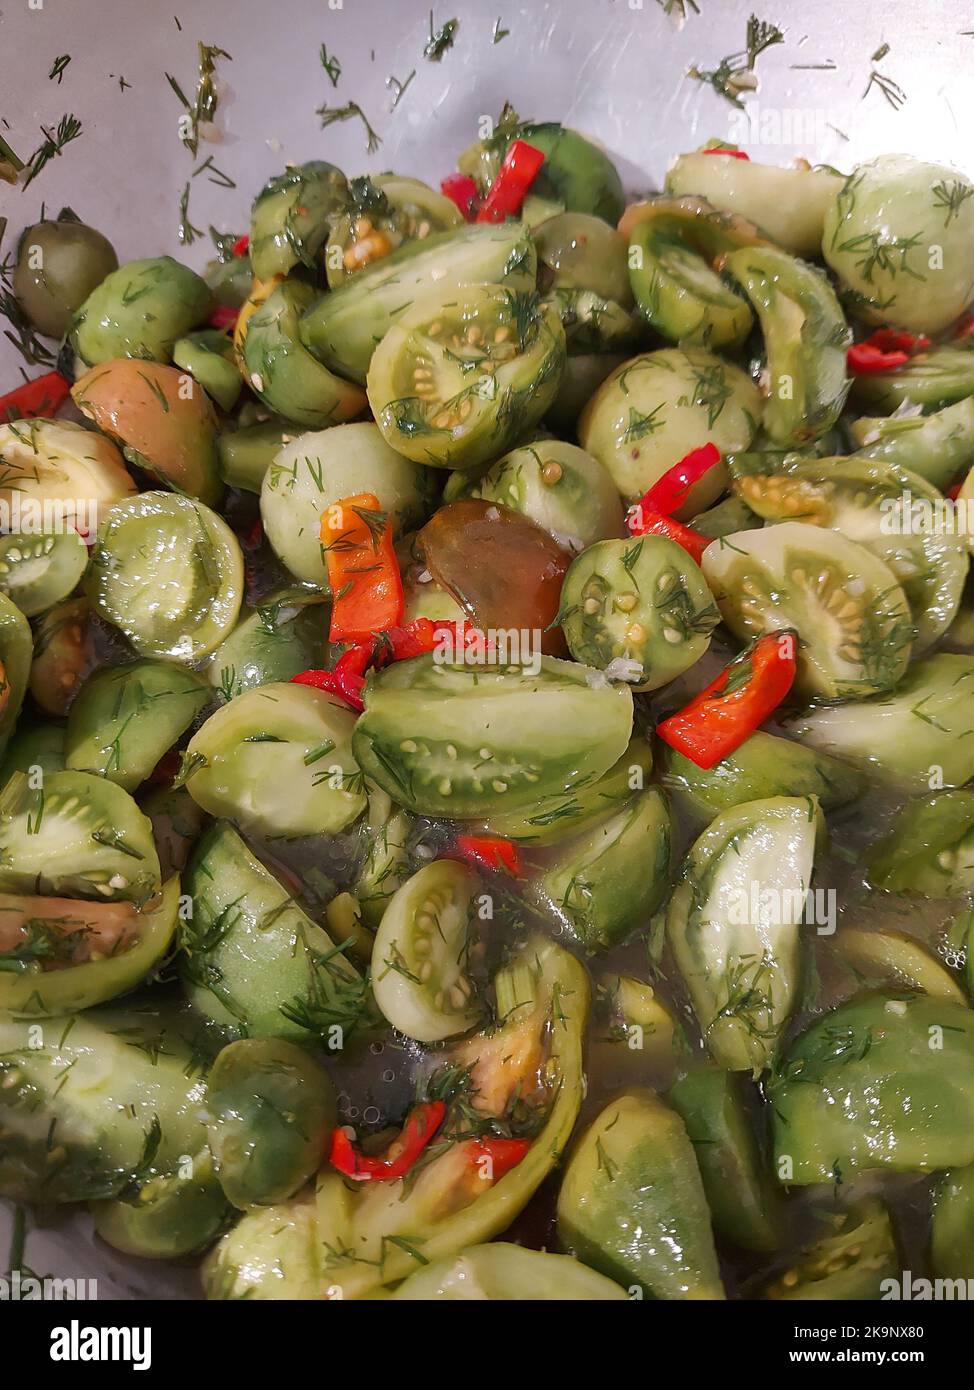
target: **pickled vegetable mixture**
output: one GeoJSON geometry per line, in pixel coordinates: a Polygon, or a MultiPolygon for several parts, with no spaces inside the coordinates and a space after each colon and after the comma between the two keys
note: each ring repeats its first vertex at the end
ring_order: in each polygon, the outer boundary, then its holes
{"type": "Polygon", "coordinates": [[[850,170],[769,168],[719,144],[677,157],[661,193],[628,206],[611,160],[578,132],[505,112],[493,135],[464,153],[440,190],[398,174],[352,178],[319,159],[284,170],[257,194],[246,235],[219,237],[220,257],[202,276],[167,256],[119,264],[107,238],[67,213],[25,229],[15,250],[14,287],[24,321],[60,344],[59,369],[4,396],[0,448],[0,1194],[14,1203],[87,1204],[102,1242],[148,1260],[197,1257],[208,1298],[879,1299],[902,1277],[974,1278],[974,789],[974,611],[966,505],[974,499],[974,184],[953,170],[890,155],[850,170]]]}

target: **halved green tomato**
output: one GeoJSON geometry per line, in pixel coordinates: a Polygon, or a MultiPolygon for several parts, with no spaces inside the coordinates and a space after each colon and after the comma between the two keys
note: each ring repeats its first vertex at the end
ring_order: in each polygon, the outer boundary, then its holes
{"type": "Polygon", "coordinates": [[[454,1256],[433,1262],[404,1281],[391,1296],[394,1301],[625,1301],[628,1295],[620,1285],[570,1256],[529,1249],[505,1242],[493,1242],[488,1244],[472,1246],[454,1256]]]}
{"type": "Polygon", "coordinates": [[[300,282],[285,281],[272,292],[249,319],[243,349],[243,360],[250,386],[269,408],[287,419],[309,428],[320,428],[350,420],[362,412],[366,404],[364,393],[351,383],[335,376],[311,354],[300,340],[298,329],[300,316],[315,299],[314,290],[300,282]]]}
{"type": "Polygon", "coordinates": [[[42,615],[36,624],[32,661],[28,651],[27,658],[30,663],[29,687],[32,697],[45,713],[57,716],[65,715],[83,681],[96,662],[90,627],[90,606],[86,598],[80,597],[60,603],[42,615]]]}
{"type": "Polygon", "coordinates": [[[534,228],[533,235],[539,261],[539,287],[543,293],[561,289],[591,291],[605,300],[613,301],[623,309],[631,309],[633,300],[629,280],[626,240],[613,227],[599,217],[580,212],[563,212],[549,218],[534,228]]]}
{"type": "Polygon", "coordinates": [[[340,216],[348,197],[348,186],[344,173],[327,162],[314,160],[290,167],[267,182],[254,201],[251,214],[249,253],[254,275],[262,281],[287,273],[300,264],[315,269],[332,223],[340,216]]]}
{"type": "Polygon", "coordinates": [[[179,1168],[172,1172],[159,1174],[146,1181],[136,1179],[129,1191],[113,1200],[93,1203],[91,1209],[95,1231],[100,1240],[122,1253],[148,1259],[175,1259],[199,1253],[212,1243],[225,1227],[230,1210],[213,1168],[213,1159],[204,1148],[199,1154],[184,1156],[179,1168]]]}
{"type": "Polygon", "coordinates": [[[333,223],[325,253],[328,286],[336,289],[350,276],[388,255],[405,242],[426,240],[430,235],[463,225],[464,219],[455,203],[419,180],[394,174],[384,174],[373,177],[354,178],[349,185],[349,199],[345,212],[333,223]]]}
{"type": "Polygon", "coordinates": [[[44,525],[61,528],[72,526],[90,538],[98,528],[101,510],[136,491],[135,483],[125,467],[119,449],[105,436],[70,421],[36,419],[0,425],[0,500],[14,517],[17,509],[40,509],[44,525]]]}
{"type": "Polygon", "coordinates": [[[33,641],[30,628],[23,614],[6,595],[0,593],[0,752],[1,754],[15,728],[24,698],[31,669],[33,641]]]}
{"type": "Polygon", "coordinates": [[[557,313],[565,332],[567,351],[574,355],[611,352],[619,353],[634,350],[643,334],[638,319],[616,302],[587,289],[557,288],[543,296],[542,304],[551,307],[557,313]]]}
{"type": "Polygon", "coordinates": [[[66,743],[66,766],[72,770],[97,773],[131,792],[147,778],[164,754],[171,749],[211,698],[205,681],[195,673],[166,662],[146,660],[118,667],[104,667],[88,679],[70,707],[66,743]]]}
{"type": "Polygon", "coordinates": [[[716,540],[704,552],[702,567],[725,623],[741,638],[749,639],[765,633],[791,628],[799,633],[797,689],[808,696],[818,695],[834,701],[859,699],[893,688],[906,669],[914,633],[906,596],[889,567],[869,550],[837,532],[797,522],[786,522],[716,540]]]}
{"type": "Polygon", "coordinates": [[[850,384],[846,374],[846,349],[852,337],[839,302],[824,272],[773,247],[759,246],[733,252],[726,257],[727,270],[743,285],[760,319],[767,356],[768,394],[762,423],[773,440],[779,444],[798,445],[821,436],[834,424],[842,410],[850,384]]]}
{"type": "Polygon", "coordinates": [[[320,298],[302,318],[301,339],[318,359],[350,380],[364,384],[374,349],[388,331],[424,292],[436,290],[445,299],[459,285],[480,283],[499,284],[513,291],[532,291],[535,285],[536,255],[528,230],[515,221],[499,224],[476,224],[433,235],[424,240],[404,243],[399,249],[351,278],[346,285],[320,298]]]}
{"type": "Polygon", "coordinates": [[[523,809],[544,797],[571,792],[603,774],[624,752],[632,731],[632,695],[627,687],[613,687],[590,668],[549,657],[539,657],[536,675],[521,667],[458,662],[436,653],[392,665],[368,680],[364,710],[355,727],[352,750],[363,772],[403,806],[424,815],[474,818],[523,809]]]}
{"type": "Polygon", "coordinates": [[[969,470],[974,462],[974,397],[968,396],[958,402],[928,415],[863,416],[848,425],[849,436],[858,445],[857,456],[895,464],[921,477],[938,489],[946,490],[963,470],[969,470]]]}
{"type": "Polygon", "coordinates": [[[178,923],[179,879],[175,876],[138,912],[130,902],[90,903],[74,899],[0,895],[0,1008],[24,1016],[45,1016],[87,1009],[135,988],[165,958],[178,923]],[[5,944],[15,935],[20,938],[12,947],[5,944]]]}
{"type": "Polygon", "coordinates": [[[6,594],[28,618],[47,610],[71,593],[81,578],[88,561],[88,553],[84,542],[76,530],[33,533],[12,532],[0,536],[0,591],[6,594]]]}
{"type": "Polygon", "coordinates": [[[368,400],[387,443],[418,463],[462,469],[483,465],[508,449],[539,421],[556,394],[566,353],[564,329],[556,312],[531,293],[486,285],[454,287],[442,294],[429,294],[399,318],[376,349],[368,373],[368,400]]]}
{"type": "Polygon", "coordinates": [[[233,410],[242,389],[243,381],[234,357],[232,339],[223,330],[211,329],[189,334],[177,340],[173,348],[173,363],[190,373],[207,394],[225,411],[233,410]]]}
{"type": "Polygon", "coordinates": [[[833,1214],[830,1221],[831,1233],[824,1235],[768,1284],[762,1296],[775,1300],[878,1301],[884,1293],[884,1280],[898,1278],[900,1265],[889,1214],[880,1201],[871,1199],[848,1211],[833,1214]]]}
{"type": "Polygon", "coordinates": [[[164,657],[189,664],[213,651],[233,627],[238,616],[243,588],[243,560],[235,535],[219,515],[191,498],[161,491],[149,491],[115,505],[107,513],[92,554],[85,586],[89,601],[102,618],[118,627],[141,655],[164,657]]]}
{"type": "Polygon", "coordinates": [[[887,564],[905,593],[916,629],[915,654],[925,651],[946,631],[957,612],[969,565],[964,536],[952,535],[936,526],[937,505],[943,506],[942,495],[922,478],[896,466],[853,457],[806,460],[792,454],[765,472],[758,455],[747,455],[747,472],[731,463],[735,490],[757,515],[773,521],[795,520],[834,529],[870,550],[887,564]],[[930,519],[926,525],[914,518],[925,506],[930,519]]]}
{"type": "Polygon", "coordinates": [[[228,817],[243,828],[275,836],[289,836],[336,833],[351,823],[367,806],[362,779],[349,747],[356,717],[338,699],[311,687],[290,683],[274,683],[245,691],[211,715],[188,744],[186,785],[197,804],[212,815],[228,817]]]}
{"type": "Polygon", "coordinates": [[[272,593],[256,608],[244,610],[236,627],[211,656],[205,670],[206,677],[225,703],[249,688],[289,680],[301,671],[323,666],[328,649],[328,612],[320,592],[295,586],[272,593]]]}
{"type": "Polygon", "coordinates": [[[560,618],[573,657],[641,690],[656,689],[679,676],[704,655],[720,616],[702,571],[680,545],[666,537],[646,536],[627,540],[603,540],[588,548],[571,563],[562,588],[560,618]]]}
{"type": "Polygon", "coordinates": [[[158,891],[162,879],[150,823],[127,792],[107,779],[84,772],[64,771],[44,775],[40,786],[30,785],[37,780],[20,773],[14,775],[0,794],[0,891],[130,901],[143,905],[158,891]]]}
{"type": "Polygon", "coordinates": [[[372,952],[372,983],[376,1003],[389,1023],[407,1036],[422,1042],[438,1042],[472,1028],[482,1014],[466,967],[470,944],[470,907],[479,884],[475,873],[461,864],[445,858],[420,869],[392,896],[380,922],[372,952]]]}
{"type": "Polygon", "coordinates": [[[843,926],[830,941],[833,952],[848,968],[854,980],[854,992],[873,986],[890,990],[904,990],[924,994],[956,1004],[966,1004],[963,991],[957,981],[929,950],[914,938],[892,929],[872,930],[843,926]]]}

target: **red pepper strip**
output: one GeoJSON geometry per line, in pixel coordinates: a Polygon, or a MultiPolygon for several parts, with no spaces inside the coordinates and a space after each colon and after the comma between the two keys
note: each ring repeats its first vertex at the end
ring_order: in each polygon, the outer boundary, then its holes
{"type": "Polygon", "coordinates": [[[333,670],[310,669],[291,677],[292,682],[309,685],[339,696],[360,713],[364,707],[362,696],[366,672],[371,666],[382,667],[392,662],[431,652],[447,637],[451,646],[456,646],[459,624],[446,620],[419,618],[403,626],[390,629],[367,641],[352,644],[339,658],[333,670]]]}
{"type": "Polygon", "coordinates": [[[693,450],[669,469],[654,483],[630,512],[630,516],[638,515],[641,508],[649,512],[670,516],[683,505],[691,488],[711,469],[721,462],[721,453],[715,444],[710,442],[693,450]]]}
{"type": "Polygon", "coordinates": [[[467,221],[474,221],[478,197],[478,189],[474,180],[466,174],[452,173],[442,180],[440,186],[442,194],[454,202],[467,221]]]}
{"type": "Polygon", "coordinates": [[[345,1128],[338,1128],[333,1132],[329,1161],[341,1174],[358,1181],[390,1181],[404,1177],[416,1162],[442,1123],[447,1108],[442,1100],[418,1104],[410,1112],[398,1137],[392,1141],[383,1154],[374,1156],[365,1155],[356,1147],[345,1128]]]}
{"type": "Polygon", "coordinates": [[[477,222],[499,223],[507,217],[517,215],[544,161],[544,153],[523,140],[513,140],[509,146],[499,170],[476,217],[477,222]]]}
{"type": "Polygon", "coordinates": [[[70,383],[55,370],[23,384],[0,398],[0,422],[52,414],[70,393],[70,383]]]}
{"type": "Polygon", "coordinates": [[[658,725],[656,732],[663,741],[701,768],[710,769],[737,749],[779,705],[789,692],[796,674],[796,635],[790,631],[780,631],[762,636],[680,711],[658,725]]]}
{"type": "Polygon", "coordinates": [[[847,349],[847,368],[852,375],[875,374],[894,370],[909,361],[910,357],[930,346],[930,339],[923,335],[916,336],[908,332],[887,328],[877,329],[869,338],[847,349]]]}
{"type": "Polygon", "coordinates": [[[292,683],[305,684],[337,696],[358,712],[365,710],[362,695],[365,682],[365,673],[372,659],[374,647],[370,642],[352,646],[340,656],[333,670],[312,669],[299,673],[291,678],[292,683]]]}
{"type": "Polygon", "coordinates": [[[404,593],[389,520],[381,510],[376,494],[366,493],[340,499],[322,514],[320,534],[326,556],[329,581],[333,596],[330,631],[330,640],[337,642],[366,640],[381,631],[398,626],[403,615],[404,593]]]}
{"type": "Polygon", "coordinates": [[[217,305],[207,321],[210,327],[222,331],[235,327],[240,312],[237,308],[227,305],[217,305]]]}
{"type": "Polygon", "coordinates": [[[478,1140],[465,1141],[467,1149],[467,1156],[471,1165],[483,1165],[482,1171],[486,1168],[485,1176],[496,1182],[523,1160],[531,1146],[531,1140],[525,1139],[497,1137],[486,1137],[478,1140]]]}
{"type": "Polygon", "coordinates": [[[456,838],[456,849],[458,858],[479,867],[495,871],[501,870],[515,877],[521,876],[522,866],[517,847],[509,840],[501,836],[487,835],[459,834],[456,838]]]}
{"type": "Polygon", "coordinates": [[[719,155],[731,157],[740,160],[749,161],[749,155],[743,151],[736,149],[717,147],[711,147],[701,151],[702,154],[709,155],[719,155]]]}
{"type": "Polygon", "coordinates": [[[700,563],[704,552],[712,543],[712,539],[670,517],[643,509],[641,517],[638,521],[638,527],[635,519],[630,521],[630,530],[633,535],[641,535],[652,534],[667,537],[683,547],[696,563],[700,563]]]}
{"type": "Polygon", "coordinates": [[[232,255],[237,258],[242,258],[248,254],[249,250],[249,234],[243,234],[237,239],[232,248],[232,255]]]}

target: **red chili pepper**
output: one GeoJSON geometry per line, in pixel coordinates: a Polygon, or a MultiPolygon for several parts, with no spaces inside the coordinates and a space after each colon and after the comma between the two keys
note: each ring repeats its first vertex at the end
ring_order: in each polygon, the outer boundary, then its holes
{"type": "Polygon", "coordinates": [[[494,1182],[498,1181],[524,1159],[531,1146],[531,1140],[518,1138],[486,1137],[481,1139],[466,1141],[468,1161],[472,1165],[489,1163],[489,1176],[494,1182]]]}
{"type": "Polygon", "coordinates": [[[797,669],[796,634],[784,630],[762,636],[680,711],[658,725],[656,732],[663,741],[701,768],[710,769],[738,748],[782,702],[792,686],[797,669]]]}
{"type": "Polygon", "coordinates": [[[641,509],[666,516],[672,516],[684,503],[690,490],[704,475],[721,462],[721,453],[715,444],[710,442],[693,450],[669,469],[650,487],[641,500],[630,510],[629,517],[638,517],[641,509]]]}
{"type": "Polygon", "coordinates": [[[249,248],[249,234],[242,234],[235,242],[232,248],[232,255],[237,258],[243,258],[248,254],[249,248]]]}
{"type": "Polygon", "coordinates": [[[217,305],[207,321],[210,327],[222,331],[233,328],[236,324],[239,314],[239,309],[228,305],[217,305]]]}
{"type": "Polygon", "coordinates": [[[701,151],[702,154],[709,155],[720,155],[734,158],[740,160],[749,161],[749,155],[743,151],[738,149],[719,147],[711,147],[701,151]]]}
{"type": "Polygon", "coordinates": [[[475,216],[478,198],[478,189],[474,180],[467,175],[459,173],[452,173],[442,180],[440,186],[442,194],[453,201],[467,221],[473,221],[475,216]]]}
{"type": "Polygon", "coordinates": [[[458,834],[455,841],[458,858],[479,867],[495,871],[503,871],[514,877],[521,876],[523,866],[516,846],[509,840],[501,836],[487,835],[458,834]]]}
{"type": "MultiPolygon", "coordinates": [[[[339,696],[360,713],[364,707],[362,695],[367,670],[371,667],[381,668],[392,662],[408,659],[433,651],[448,638],[450,645],[455,646],[459,638],[458,628],[462,625],[451,621],[420,618],[406,624],[377,633],[374,638],[351,644],[339,658],[333,670],[310,669],[290,678],[293,682],[309,685],[339,696]]],[[[474,635],[472,628],[467,635],[474,635]]]]}
{"type": "Polygon", "coordinates": [[[373,657],[373,643],[363,643],[352,646],[341,655],[332,670],[310,669],[291,677],[291,682],[310,686],[337,696],[358,712],[365,710],[362,695],[365,682],[365,673],[373,657]]]}
{"type": "Polygon", "coordinates": [[[391,1181],[405,1176],[416,1162],[442,1123],[447,1108],[442,1100],[418,1104],[410,1112],[399,1135],[381,1155],[372,1156],[363,1154],[353,1142],[345,1128],[338,1127],[333,1133],[329,1161],[341,1174],[358,1181],[391,1181]]]}
{"type": "Polygon", "coordinates": [[[659,535],[669,538],[684,548],[698,565],[701,561],[704,552],[712,543],[712,539],[668,516],[643,509],[637,525],[634,519],[629,523],[631,533],[636,536],[650,534],[659,535]]]}
{"type": "Polygon", "coordinates": [[[381,510],[376,494],[364,493],[340,499],[325,510],[321,518],[320,537],[326,554],[329,582],[333,596],[330,630],[331,641],[366,641],[374,634],[397,626],[403,614],[404,592],[389,519],[381,510]]]}
{"type": "Polygon", "coordinates": [[[544,153],[523,140],[513,140],[509,146],[499,170],[476,217],[477,222],[499,223],[507,217],[517,215],[544,161],[544,153]]]}
{"type": "Polygon", "coordinates": [[[23,384],[0,398],[0,421],[5,422],[13,420],[52,414],[70,393],[70,383],[58,372],[52,371],[23,384]]]}
{"type": "Polygon", "coordinates": [[[847,351],[847,368],[852,375],[876,374],[894,370],[906,364],[912,356],[930,346],[930,339],[923,335],[917,336],[905,331],[881,327],[868,338],[850,347],[847,351]]]}

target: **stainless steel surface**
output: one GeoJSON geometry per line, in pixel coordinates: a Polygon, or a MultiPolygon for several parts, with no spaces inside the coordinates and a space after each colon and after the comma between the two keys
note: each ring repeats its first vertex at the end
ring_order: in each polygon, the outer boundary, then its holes
{"type": "MultiPolygon", "coordinates": [[[[435,21],[460,20],[455,45],[437,64],[423,57],[429,29],[428,0],[74,0],[4,0],[0,12],[0,116],[4,137],[25,158],[66,111],[80,118],[84,132],[23,192],[0,183],[0,214],[8,217],[7,251],[24,224],[66,204],[111,237],[122,259],[170,252],[200,266],[211,250],[208,236],[186,249],[177,244],[179,196],[191,173],[207,155],[237,184],[232,190],[208,182],[205,173],[191,180],[190,218],[199,228],[245,231],[250,197],[286,161],[326,156],[350,174],[391,168],[436,182],[508,98],[524,116],[560,119],[599,139],[613,155],[633,192],[659,185],[670,157],[713,136],[738,140],[756,159],[786,164],[799,155],[845,168],[881,152],[900,151],[965,167],[974,119],[974,5],[942,0],[704,0],[668,6],[660,0],[449,0],[436,3],[435,21]],[[195,162],[178,138],[179,105],[163,74],[171,72],[193,97],[198,39],[227,49],[233,60],[219,62],[220,100],[215,129],[195,162]],[[757,59],[758,85],[743,113],[686,73],[693,66],[708,70],[742,47],[751,10],[782,27],[786,40],[757,59]],[[383,140],[376,154],[366,154],[364,129],[356,119],[321,131],[315,108],[358,101],[383,140]],[[334,89],[318,58],[322,42],[341,60],[341,78],[334,89]],[[55,57],[71,55],[60,82],[48,78],[55,57]],[[391,77],[403,82],[416,72],[394,111],[391,77]],[[875,80],[874,71],[896,84],[905,100],[875,80]],[[493,43],[496,20],[509,35],[493,43]]],[[[184,1271],[121,1258],[91,1241],[83,1220],[71,1217],[66,1226],[31,1232],[26,1261],[40,1273],[98,1278],[100,1297],[179,1297],[193,1292],[194,1279],[184,1271]]],[[[0,343],[0,383],[15,384],[21,359],[5,340],[0,343]]],[[[0,1274],[5,1267],[10,1215],[0,1211],[0,1274]]]]}

